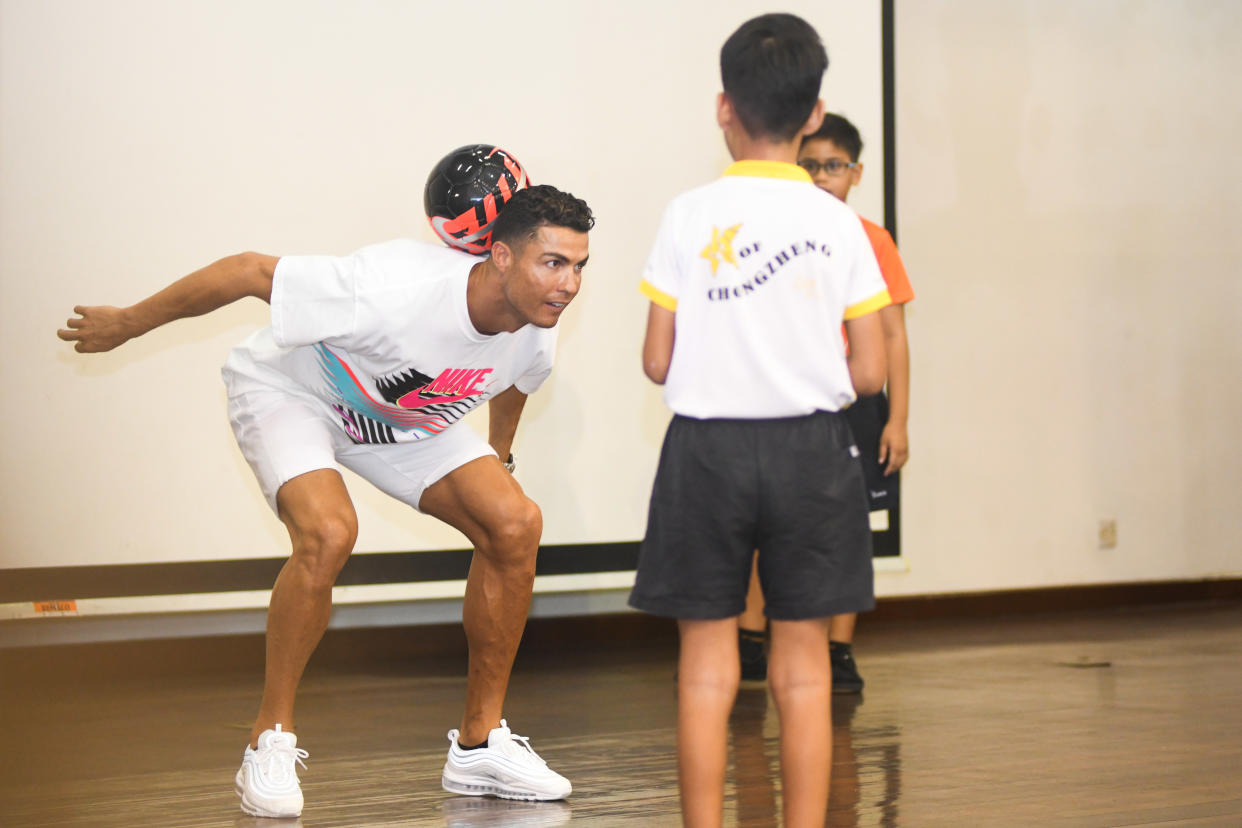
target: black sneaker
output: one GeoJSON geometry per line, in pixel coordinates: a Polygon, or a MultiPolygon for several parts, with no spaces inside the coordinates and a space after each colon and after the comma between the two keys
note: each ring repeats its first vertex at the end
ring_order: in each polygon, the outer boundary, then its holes
{"type": "Polygon", "coordinates": [[[762,682],[766,680],[767,665],[765,649],[766,635],[762,632],[739,628],[739,651],[741,666],[741,680],[745,682],[762,682]]]}
{"type": "Polygon", "coordinates": [[[863,689],[865,683],[858,671],[852,652],[852,644],[830,641],[830,655],[832,674],[832,689],[834,694],[860,693],[863,689]]]}

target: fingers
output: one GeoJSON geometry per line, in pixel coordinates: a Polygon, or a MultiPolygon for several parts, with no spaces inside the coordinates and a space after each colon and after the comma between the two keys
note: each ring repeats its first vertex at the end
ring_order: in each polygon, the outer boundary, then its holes
{"type": "Polygon", "coordinates": [[[75,350],[79,352],[87,352],[85,340],[90,336],[90,332],[86,329],[90,323],[86,316],[90,309],[85,306],[75,306],[73,311],[80,316],[68,318],[63,329],[57,329],[57,335],[61,340],[76,342],[75,350]]]}
{"type": "MultiPolygon", "coordinates": [[[[73,341],[83,339],[84,333],[79,330],[85,326],[85,320],[81,318],[70,318],[65,322],[66,328],[57,329],[57,336],[61,339],[67,341],[73,341]]],[[[75,312],[79,309],[75,308],[75,312]]]]}
{"type": "Polygon", "coordinates": [[[90,340],[102,321],[95,312],[99,309],[88,305],[73,305],[73,313],[78,314],[65,320],[65,328],[56,331],[56,335],[69,343],[78,342],[78,351],[89,350],[83,347],[84,340],[90,340]]]}
{"type": "Polygon", "coordinates": [[[80,332],[72,330],[58,329],[57,336],[62,340],[75,343],[74,348],[76,352],[83,353],[88,352],[87,347],[87,343],[84,339],[84,334],[80,332]]]}
{"type": "Polygon", "coordinates": [[[72,311],[79,316],[68,318],[65,324],[65,328],[58,329],[57,336],[61,339],[67,341],[74,341],[82,338],[82,334],[77,331],[87,323],[84,317],[87,309],[85,306],[75,305],[72,311]]]}
{"type": "Polygon", "coordinates": [[[908,451],[894,449],[890,454],[889,461],[885,473],[886,476],[892,475],[901,469],[908,458],[908,451]]]}
{"type": "Polygon", "coordinates": [[[908,445],[904,439],[904,435],[893,434],[887,427],[881,435],[878,457],[881,464],[886,464],[884,472],[885,476],[889,476],[900,470],[909,457],[908,445]]]}

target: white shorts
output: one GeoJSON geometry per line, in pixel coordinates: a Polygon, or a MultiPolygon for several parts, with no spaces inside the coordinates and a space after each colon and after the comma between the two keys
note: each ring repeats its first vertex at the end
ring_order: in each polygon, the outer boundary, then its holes
{"type": "Polygon", "coordinates": [[[247,390],[238,390],[229,382],[228,415],[239,447],[251,467],[271,508],[277,512],[276,495],[286,481],[311,471],[335,468],[337,463],[357,473],[384,492],[416,509],[426,489],[454,470],[475,459],[496,454],[489,444],[467,425],[459,422],[437,435],[413,442],[371,445],[354,443],[336,423],[326,404],[310,395],[247,383],[247,390]]]}

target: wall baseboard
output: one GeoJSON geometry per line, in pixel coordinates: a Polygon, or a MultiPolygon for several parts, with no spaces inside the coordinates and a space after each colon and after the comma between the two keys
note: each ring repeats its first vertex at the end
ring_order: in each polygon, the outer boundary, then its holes
{"type": "Polygon", "coordinates": [[[1113,608],[1191,602],[1242,601],[1242,576],[1204,580],[1168,581],[1081,585],[1019,589],[968,593],[953,593],[919,596],[886,597],[877,599],[876,610],[867,615],[868,623],[895,620],[938,618],[965,618],[1113,608]]]}
{"type": "MultiPolygon", "coordinates": [[[[864,626],[908,623],[912,620],[997,618],[1066,612],[1152,607],[1157,605],[1231,603],[1242,601],[1242,577],[1210,580],[1092,585],[879,599],[875,611],[864,616],[864,626]]],[[[261,633],[0,648],[0,685],[52,676],[60,683],[78,675],[148,675],[236,670],[261,671],[264,645],[261,633]]],[[[454,661],[465,670],[466,642],[460,623],[412,625],[329,630],[311,662],[310,673],[362,665],[372,668],[388,664],[407,672],[425,667],[442,673],[454,661]]],[[[617,611],[567,617],[532,617],[528,623],[518,663],[617,649],[674,648],[677,630],[673,621],[633,612],[617,611]]]]}

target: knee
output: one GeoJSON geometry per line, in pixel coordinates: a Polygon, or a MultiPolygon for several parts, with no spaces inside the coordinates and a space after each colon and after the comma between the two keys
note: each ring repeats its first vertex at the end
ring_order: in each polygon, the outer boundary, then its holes
{"type": "Polygon", "coordinates": [[[718,665],[708,666],[701,666],[697,669],[689,669],[684,672],[679,669],[678,683],[680,689],[698,699],[723,699],[732,700],[738,691],[740,680],[740,672],[735,664],[722,663],[718,665]]]}
{"type": "Polygon", "coordinates": [[[335,582],[336,578],[351,552],[357,537],[357,523],[354,515],[319,515],[311,525],[291,529],[293,544],[293,560],[297,562],[313,585],[322,588],[330,588],[335,582]]]}
{"type": "Polygon", "coordinates": [[[831,674],[829,665],[804,664],[776,663],[769,662],[768,683],[773,696],[778,700],[804,693],[829,693],[831,685],[831,674]]]}
{"type": "Polygon", "coordinates": [[[542,531],[542,515],[538,505],[528,498],[520,497],[502,509],[487,532],[486,548],[480,550],[495,563],[524,571],[533,576],[537,553],[542,531]]]}

